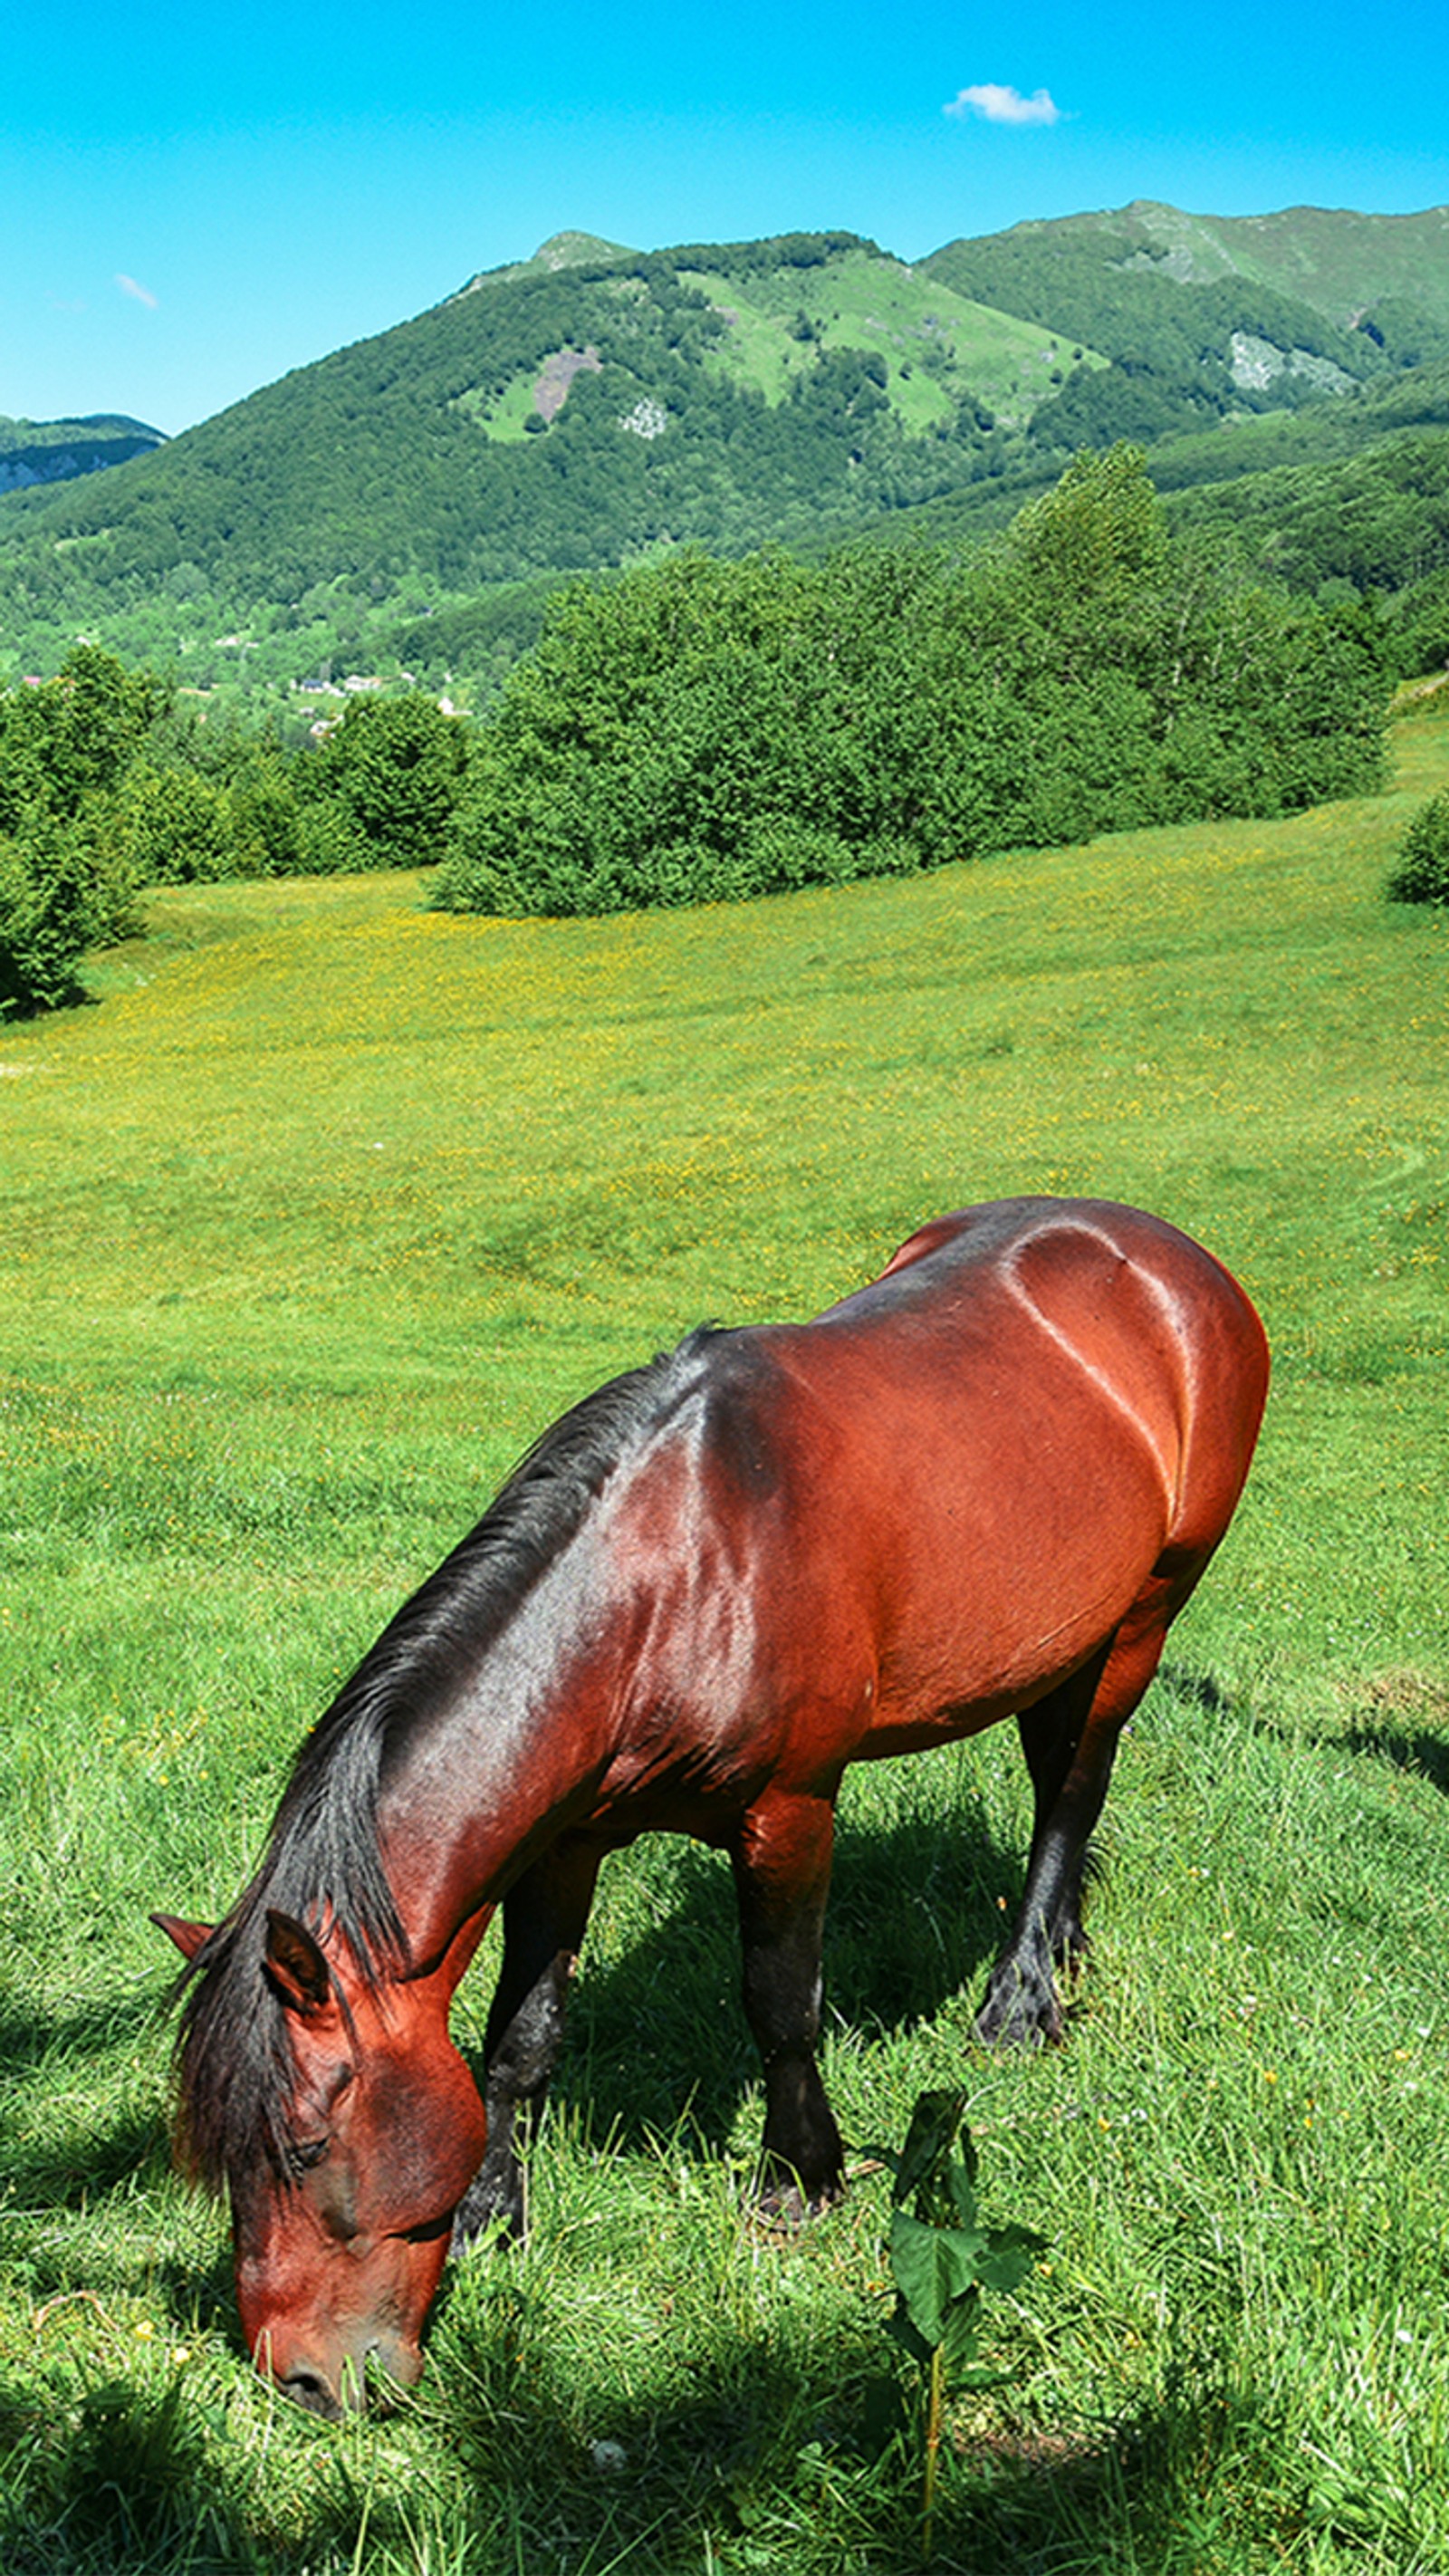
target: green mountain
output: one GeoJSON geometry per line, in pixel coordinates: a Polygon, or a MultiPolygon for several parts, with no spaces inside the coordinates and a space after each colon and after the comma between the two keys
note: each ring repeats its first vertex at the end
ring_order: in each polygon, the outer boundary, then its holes
{"type": "Polygon", "coordinates": [[[994,303],[1101,349],[1111,363],[1107,371],[1074,378],[1032,427],[1037,438],[1096,445],[1123,435],[1151,443],[1245,413],[1306,408],[1394,368],[1415,367],[1449,353],[1449,208],[1409,217],[1372,217],[1305,208],[1251,220],[1205,218],[1144,201],[1122,210],[1019,225],[1003,234],[947,244],[925,266],[958,292],[994,303]]]}
{"type": "Polygon", "coordinates": [[[0,417],[0,494],[79,477],[148,454],[166,442],[162,432],[122,415],[92,415],[84,418],[37,422],[0,417]]]}
{"type": "Polygon", "coordinates": [[[998,235],[952,241],[924,264],[964,293],[977,294],[1066,332],[1086,329],[1112,357],[1131,346],[1150,315],[1167,309],[1161,290],[1179,289],[1179,311],[1196,291],[1217,287],[1263,290],[1343,334],[1361,333],[1382,347],[1411,311],[1425,327],[1449,335],[1449,206],[1407,216],[1381,216],[1303,206],[1253,218],[1206,218],[1150,201],[1138,201],[1123,209],[1020,224],[998,235]]]}
{"type": "MultiPolygon", "coordinates": [[[[1449,329],[1449,205],[1416,214],[1390,217],[1303,206],[1252,218],[1200,219],[1200,230],[1239,273],[1306,302],[1331,321],[1356,329],[1394,305],[1414,309],[1449,329]]],[[[1153,212],[1171,217],[1169,208],[1153,212]]]]}
{"type": "Polygon", "coordinates": [[[53,665],[80,629],[130,655],[179,655],[185,675],[206,683],[245,663],[296,680],[318,661],[375,663],[391,631],[496,588],[613,565],[685,542],[735,552],[767,539],[802,540],[996,472],[1055,378],[1094,360],[1031,321],[992,312],[847,233],[641,254],[567,235],[527,262],[476,278],[434,311],[286,377],[96,487],[14,495],[0,506],[0,652],[53,665]]]}
{"type": "Polygon", "coordinates": [[[1449,211],[1384,219],[1306,210],[1232,223],[1141,205],[953,244],[912,266],[847,232],[640,252],[581,233],[558,234],[530,259],[476,276],[434,310],[300,370],[193,430],[104,474],[0,496],[0,673],[55,667],[80,632],[134,659],[174,661],[192,685],[289,683],[404,666],[437,683],[456,670],[485,685],[531,635],[558,581],[692,543],[731,554],[771,540],[806,549],[872,524],[970,534],[1052,479],[1075,451],[1126,436],[1148,444],[1162,484],[1217,485],[1314,458],[1326,466],[1416,423],[1436,429],[1444,416],[1438,357],[1449,354],[1449,211]]]}

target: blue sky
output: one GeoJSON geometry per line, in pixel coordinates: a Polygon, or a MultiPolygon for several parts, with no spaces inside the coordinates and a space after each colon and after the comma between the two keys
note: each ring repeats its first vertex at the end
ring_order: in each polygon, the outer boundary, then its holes
{"type": "Polygon", "coordinates": [[[580,227],[640,247],[836,226],[868,234],[905,258],[1027,218],[1158,197],[1199,212],[1240,215],[1303,202],[1399,213],[1449,201],[1449,13],[1438,0],[1388,9],[1293,0],[1219,0],[1211,11],[1123,1],[1111,12],[1046,0],[1029,13],[901,0],[896,8],[737,0],[709,11],[671,5],[421,8],[361,0],[324,11],[260,0],[244,10],[77,1],[64,11],[9,12],[0,79],[0,184],[8,218],[0,284],[0,412],[38,419],[99,410],[128,412],[173,433],[289,370],[438,302],[475,271],[526,255],[555,230],[580,227]]]}

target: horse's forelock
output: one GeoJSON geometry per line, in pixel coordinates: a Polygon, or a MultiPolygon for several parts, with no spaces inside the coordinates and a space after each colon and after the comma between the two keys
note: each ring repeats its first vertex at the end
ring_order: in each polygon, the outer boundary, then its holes
{"type": "Polygon", "coordinates": [[[297,2072],[283,2004],[263,1971],[265,1909],[247,1901],[220,1927],[188,1971],[176,2051],[178,2160],[189,2179],[219,2197],[237,2174],[264,2163],[284,2173],[285,2118],[297,2072]]]}

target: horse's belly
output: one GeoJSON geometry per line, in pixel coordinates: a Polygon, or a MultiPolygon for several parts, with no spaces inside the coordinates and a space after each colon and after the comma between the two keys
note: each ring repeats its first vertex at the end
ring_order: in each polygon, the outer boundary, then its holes
{"type": "Polygon", "coordinates": [[[1035,1701],[1081,1666],[1113,1633],[1146,1585],[1164,1546],[1170,1507],[1155,1460],[1132,1441],[1107,1437],[1064,1469],[1054,1469],[1049,1453],[1002,1455],[994,1475],[963,1491],[939,1483],[915,1512],[905,1511],[892,1538],[877,1537],[874,1570],[876,1683],[868,1749],[874,1753],[979,1730],[1035,1701]]]}

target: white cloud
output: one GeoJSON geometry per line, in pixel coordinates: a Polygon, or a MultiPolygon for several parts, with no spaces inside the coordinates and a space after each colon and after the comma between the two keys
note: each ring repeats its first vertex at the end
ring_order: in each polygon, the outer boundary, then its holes
{"type": "Polygon", "coordinates": [[[158,299],[149,289],[127,274],[118,272],[115,278],[116,285],[123,294],[151,309],[157,308],[158,299]]]}
{"type": "Polygon", "coordinates": [[[944,108],[945,115],[961,118],[976,116],[993,123],[1019,126],[1056,124],[1061,113],[1047,90],[1041,89],[1026,97],[1012,86],[992,83],[964,87],[944,108]]]}

